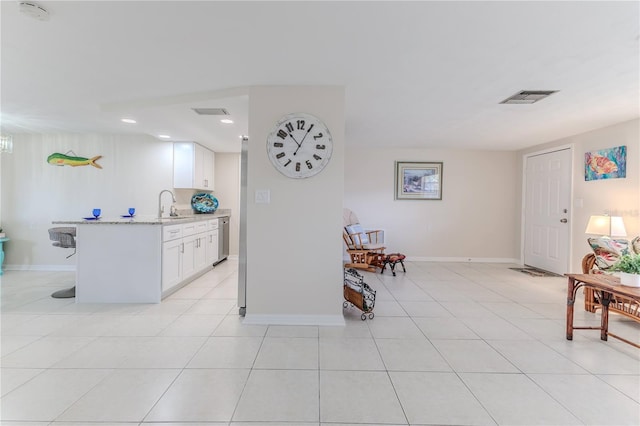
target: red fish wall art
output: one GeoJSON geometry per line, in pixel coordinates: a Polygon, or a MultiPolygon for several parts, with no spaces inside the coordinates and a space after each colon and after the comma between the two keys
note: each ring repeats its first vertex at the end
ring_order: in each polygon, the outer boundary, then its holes
{"type": "Polygon", "coordinates": [[[585,181],[619,178],[626,178],[626,146],[617,147],[585,153],[585,181]]]}

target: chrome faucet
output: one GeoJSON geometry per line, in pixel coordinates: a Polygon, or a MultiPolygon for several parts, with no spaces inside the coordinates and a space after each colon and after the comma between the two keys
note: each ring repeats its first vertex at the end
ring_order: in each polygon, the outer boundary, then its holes
{"type": "MultiPolygon", "coordinates": [[[[162,195],[164,192],[168,192],[172,197],[172,202],[175,203],[176,199],[174,195],[171,190],[164,189],[159,193],[158,204],[158,217],[161,218],[164,211],[164,207],[162,204],[162,195]]],[[[173,208],[171,211],[171,216],[177,216],[173,208]]]]}

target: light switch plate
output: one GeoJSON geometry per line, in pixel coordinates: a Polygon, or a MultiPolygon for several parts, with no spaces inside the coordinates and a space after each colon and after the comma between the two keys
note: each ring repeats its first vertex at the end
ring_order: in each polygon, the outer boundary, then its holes
{"type": "Polygon", "coordinates": [[[260,189],[255,191],[255,203],[258,204],[269,204],[270,202],[270,190],[268,189],[260,189]]]}

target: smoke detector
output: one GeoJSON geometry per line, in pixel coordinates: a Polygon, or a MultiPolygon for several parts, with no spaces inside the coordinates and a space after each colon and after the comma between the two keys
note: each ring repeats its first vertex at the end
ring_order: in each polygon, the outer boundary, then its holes
{"type": "Polygon", "coordinates": [[[229,112],[224,108],[192,108],[194,112],[195,112],[200,115],[229,115],[229,112]]]}
{"type": "Polygon", "coordinates": [[[545,98],[557,92],[557,90],[522,90],[499,103],[504,104],[532,104],[545,98]]]}
{"type": "Polygon", "coordinates": [[[23,1],[19,3],[19,8],[20,12],[35,19],[43,21],[47,21],[49,18],[49,12],[43,7],[35,3],[23,1]]]}

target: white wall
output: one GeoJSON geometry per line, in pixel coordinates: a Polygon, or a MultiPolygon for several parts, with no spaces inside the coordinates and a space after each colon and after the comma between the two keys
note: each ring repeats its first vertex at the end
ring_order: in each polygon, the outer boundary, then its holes
{"type": "Polygon", "coordinates": [[[20,269],[73,269],[76,258],[64,259],[71,251],[52,247],[47,231],[55,220],[74,220],[90,215],[93,208],[100,207],[105,217],[116,217],[127,212],[128,207],[135,207],[138,215],[157,215],[157,197],[161,189],[172,189],[172,144],[143,136],[82,134],[30,135],[14,135],[14,154],[2,155],[2,200],[1,207],[2,225],[11,241],[5,245],[6,256],[5,267],[20,269]],[[104,169],[99,169],[89,166],[73,167],[48,165],[45,159],[54,152],[65,153],[70,150],[83,157],[103,156],[98,162],[104,169]]]}
{"type": "Polygon", "coordinates": [[[238,245],[239,237],[239,221],[240,199],[240,153],[216,153],[215,160],[215,192],[220,204],[219,209],[231,209],[230,232],[230,256],[237,256],[239,251],[238,245]]]}
{"type": "Polygon", "coordinates": [[[513,237],[519,231],[516,218],[519,207],[517,187],[517,158],[515,152],[475,151],[423,149],[379,149],[360,147],[348,147],[345,152],[345,185],[344,206],[354,211],[366,229],[384,229],[387,252],[401,252],[416,260],[437,260],[514,261],[519,257],[518,240],[513,237]],[[443,200],[394,200],[394,189],[395,161],[408,161],[443,162],[443,200]]]}
{"type": "Polygon", "coordinates": [[[640,120],[636,119],[589,132],[532,147],[518,153],[520,182],[522,182],[522,167],[524,154],[549,149],[554,147],[572,145],[574,150],[573,201],[571,223],[571,272],[581,272],[581,261],[584,255],[591,251],[586,240],[588,236],[584,233],[589,217],[606,213],[617,216],[622,216],[630,238],[640,235],[640,120]],[[627,177],[623,179],[615,179],[584,181],[584,162],[586,152],[621,146],[627,145],[627,177]]]}
{"type": "Polygon", "coordinates": [[[342,266],[341,243],[344,155],[344,91],[342,87],[323,86],[319,87],[254,87],[250,89],[249,114],[249,125],[247,228],[247,315],[245,321],[280,323],[317,323],[342,322],[342,266]],[[279,173],[268,160],[265,141],[277,121],[284,115],[293,112],[308,112],[323,120],[331,132],[334,145],[331,161],[321,173],[306,179],[290,179],[279,173]],[[267,189],[271,191],[271,204],[255,204],[256,189],[267,189]]]}

